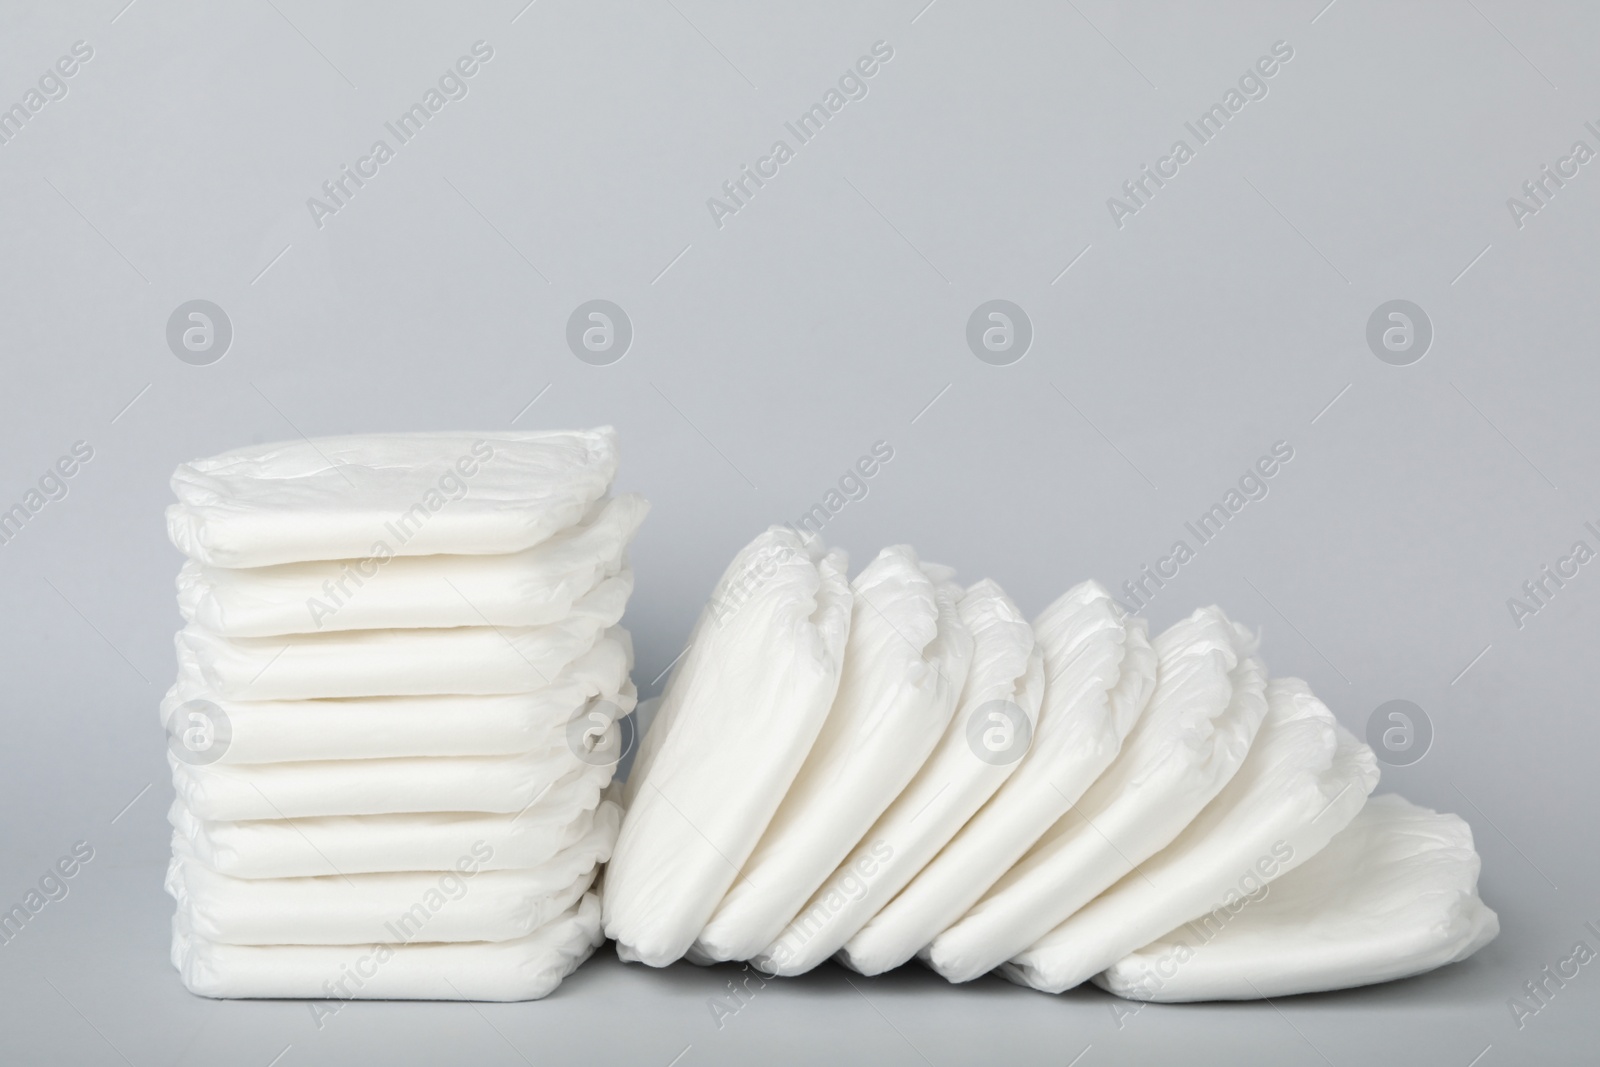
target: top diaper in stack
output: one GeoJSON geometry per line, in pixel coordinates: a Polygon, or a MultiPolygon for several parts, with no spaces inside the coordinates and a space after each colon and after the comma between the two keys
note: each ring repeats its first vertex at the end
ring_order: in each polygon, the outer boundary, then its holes
{"type": "Polygon", "coordinates": [[[179,575],[178,679],[161,704],[176,795],[167,888],[176,901],[172,957],[190,991],[215,997],[372,998],[523,1000],[547,995],[601,940],[594,882],[615,841],[621,811],[606,794],[620,751],[621,722],[635,704],[630,636],[619,624],[634,582],[625,551],[649,507],[638,495],[608,496],[617,461],[615,433],[607,426],[593,431],[389,434],[326,438],[243,449],[178,467],[167,517],[170,539],[188,558],[179,575]]]}

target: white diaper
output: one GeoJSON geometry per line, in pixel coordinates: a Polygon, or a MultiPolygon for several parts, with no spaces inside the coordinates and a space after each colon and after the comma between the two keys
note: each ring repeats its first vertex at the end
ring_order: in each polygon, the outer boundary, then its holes
{"type": "Polygon", "coordinates": [[[596,725],[594,715],[608,720],[633,711],[638,695],[627,674],[632,664],[627,632],[615,627],[589,651],[564,669],[553,685],[530,693],[347,698],[311,700],[232,701],[218,699],[204,687],[190,688],[184,681],[170,688],[161,704],[161,718],[176,745],[185,745],[188,731],[205,730],[198,743],[218,753],[209,760],[214,765],[275,763],[310,760],[355,760],[413,756],[481,756],[519,753],[552,747],[560,739],[596,725]]]}
{"type": "Polygon", "coordinates": [[[1014,771],[1026,753],[1036,724],[1044,688],[1043,656],[1027,620],[996,583],[984,579],[967,590],[960,603],[960,617],[974,638],[972,663],[958,707],[937,746],[907,786],[774,941],[755,960],[762,973],[801,974],[827,960],[922,869],[1014,771]]]}
{"type": "Polygon", "coordinates": [[[494,858],[494,847],[481,838],[468,843],[450,870],[442,872],[397,872],[273,879],[240,879],[212,871],[185,850],[175,854],[169,867],[165,888],[176,899],[184,928],[210,942],[240,945],[340,945],[406,941],[506,941],[530,935],[575,904],[596,878],[600,864],[610,857],[621,813],[614,803],[602,802],[586,834],[535,868],[487,869],[483,865],[494,858]]]}
{"type": "Polygon", "coordinates": [[[1379,780],[1377,763],[1371,750],[1338,725],[1332,714],[1299,678],[1276,679],[1267,686],[1268,713],[1243,765],[1219,795],[1169,845],[1001,968],[1007,978],[1043,991],[1059,992],[1077,985],[1171,929],[1255,893],[1315,855],[1354,818],[1379,780]]]}
{"type": "Polygon", "coordinates": [[[233,570],[187,561],[178,575],[178,603],[182,616],[202,630],[232,638],[363,629],[470,626],[527,627],[558,622],[596,583],[623,570],[626,548],[650,508],[641,496],[631,494],[595,503],[583,520],[531,548],[505,555],[443,555],[321,560],[233,570]]]}
{"type": "Polygon", "coordinates": [[[957,608],[963,594],[946,567],[922,565],[909,545],[885,548],[851,583],[854,603],[838,691],[815,743],[756,847],[697,940],[696,957],[713,960],[748,959],[768,947],[915,774],[948,726],[971,664],[973,639],[957,608]]]}
{"type": "Polygon", "coordinates": [[[1423,972],[1467,958],[1498,934],[1498,917],[1477,895],[1480,864],[1468,825],[1457,816],[1432,812],[1392,794],[1371,798],[1352,822],[1312,859],[1255,894],[1184,925],[1121,960],[1093,979],[1098,986],[1130,999],[1165,1002],[1276,997],[1383,982],[1423,972]]]}
{"type": "Polygon", "coordinates": [[[568,617],[556,623],[522,628],[473,626],[439,629],[386,629],[227,639],[189,625],[176,636],[180,682],[193,688],[201,686],[227,700],[258,700],[446,694],[486,694],[530,692],[553,684],[566,666],[593,647],[602,632],[619,621],[632,588],[632,574],[625,570],[585,595],[568,617]]]}
{"type": "Polygon", "coordinates": [[[590,775],[559,785],[525,811],[515,814],[440,813],[254,820],[234,822],[201,820],[176,800],[168,811],[174,830],[175,852],[186,850],[211,869],[239,878],[271,878],[401,871],[447,871],[453,869],[469,843],[482,839],[494,850],[482,869],[535,868],[581,838],[588,830],[601,797],[602,783],[590,775]]]}
{"type": "Polygon", "coordinates": [[[738,554],[725,572],[691,636],[690,647],[673,674],[628,781],[628,812],[606,880],[605,925],[623,957],[662,967],[684,956],[750,855],[809,751],[833,703],[850,622],[851,596],[842,552],[827,553],[787,529],[773,526],[738,554]]]}
{"type": "Polygon", "coordinates": [[[502,554],[526,550],[581,520],[591,504],[605,493],[617,466],[615,431],[603,426],[592,431],[467,434],[456,432],[353,435],[254,446],[179,465],[170,482],[179,502],[167,509],[168,532],[173,544],[188,557],[216,567],[250,567],[307,561],[441,554],[502,554]]]}
{"type": "Polygon", "coordinates": [[[1265,666],[1255,655],[1255,639],[1216,608],[1205,608],[1170,628],[1153,642],[1160,663],[1157,688],[1141,721],[1130,733],[1118,757],[1065,816],[955,925],[935,939],[923,955],[933,968],[953,982],[974,980],[1014,956],[1174,839],[1217,794],[1240,767],[1266,713],[1265,666]]]}
{"type": "Polygon", "coordinates": [[[1125,737],[1142,715],[1156,682],[1156,662],[1143,619],[1125,616],[1101,585],[1089,580],[1065,592],[1033,624],[1044,659],[1045,690],[1031,745],[1019,766],[935,858],[844,947],[841,961],[865,974],[875,974],[903,964],[957,920],[1062,816],[1115,758],[1125,737]]]}
{"type": "Polygon", "coordinates": [[[523,938],[497,942],[245,946],[218,944],[201,938],[182,926],[182,913],[174,916],[171,958],[188,990],[202,996],[228,998],[288,998],[321,1000],[382,999],[517,1001],[541,999],[590,956],[601,941],[599,900],[590,892],[563,914],[523,938]]]}
{"type": "Polygon", "coordinates": [[[590,779],[602,786],[610,780],[613,767],[582,760],[563,736],[549,749],[504,756],[430,757],[194,766],[168,755],[177,799],[199,819],[232,821],[440,812],[517,813],[559,787],[590,779]]]}

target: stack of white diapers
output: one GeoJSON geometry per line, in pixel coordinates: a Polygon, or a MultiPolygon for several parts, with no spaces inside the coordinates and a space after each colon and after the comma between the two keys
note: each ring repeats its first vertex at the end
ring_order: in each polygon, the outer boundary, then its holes
{"type": "Polygon", "coordinates": [[[625,551],[649,507],[638,495],[607,496],[618,460],[613,430],[579,432],[425,433],[326,438],[239,450],[178,467],[167,517],[171,540],[188,558],[179,576],[178,680],[161,704],[176,795],[167,890],[177,900],[171,957],[191,992],[214,997],[371,998],[522,1000],[545,996],[601,942],[597,877],[615,842],[621,810],[606,794],[621,750],[621,718],[634,708],[629,634],[618,625],[634,583],[625,551]]]}
{"type": "Polygon", "coordinates": [[[1269,997],[1393,980],[1466,958],[1497,934],[1497,917],[1476,894],[1479,862],[1467,824],[1388,795],[1367,802],[1379,779],[1375,757],[1298,678],[1270,678],[1253,634],[1211,606],[1153,636],[1092,580],[1065,592],[1031,624],[993,581],[958,586],[948,568],[922,562],[908,546],[888,547],[849,581],[844,555],[779,526],[754,539],[728,567],[678,664],[626,786],[627,813],[605,881],[604,922],[623,959],[648,963],[746,961],[768,975],[800,975],[831,959],[868,976],[917,960],[958,984],[991,973],[1051,993],[1093,982],[1125,998],[1172,1001],[1269,997]]]}

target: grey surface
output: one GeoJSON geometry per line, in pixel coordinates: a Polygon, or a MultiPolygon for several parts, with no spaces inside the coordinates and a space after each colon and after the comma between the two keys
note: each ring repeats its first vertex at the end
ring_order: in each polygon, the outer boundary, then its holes
{"type": "Polygon", "coordinates": [[[1590,563],[1519,629],[1506,601],[1599,522],[1594,307],[1600,162],[1590,163],[1519,229],[1505,201],[1600,122],[1600,12],[1580,3],[1114,5],[935,2],[740,5],[691,1],[322,7],[297,0],[199,6],[113,0],[0,10],[0,102],[8,106],[80,38],[95,55],[1,152],[0,506],[10,506],[78,439],[96,454],[0,553],[7,742],[0,752],[0,898],[15,900],[79,839],[96,856],[13,942],[0,948],[0,1059],[29,1064],[617,1063],[854,1062],[1497,1064],[1594,1062],[1600,973],[1588,964],[1519,1030],[1506,1001],[1600,925],[1594,672],[1599,563],[1590,563]],[[186,995],[166,961],[166,770],[154,706],[172,670],[174,552],[160,518],[174,464],[247,443],[364,430],[506,427],[618,425],[625,447],[620,483],[656,503],[635,551],[637,678],[650,691],[729,556],[765,524],[799,517],[878,439],[895,457],[824,529],[860,562],[896,540],[1006,587],[1030,613],[1089,575],[1116,586],[1156,559],[1276,441],[1295,457],[1149,605],[1154,628],[1211,601],[1260,628],[1273,673],[1303,675],[1356,732],[1385,700],[1414,700],[1434,725],[1431,751],[1380,785],[1469,819],[1483,855],[1482,894],[1503,920],[1502,936],[1470,962],[1411,982],[1269,1004],[1155,1007],[1121,1019],[1098,991],[1048,998],[990,980],[954,989],[920,969],[867,981],[833,968],[766,989],[719,1029],[708,1005],[733,972],[622,967],[606,951],[544,1003],[513,1006],[352,1004],[318,1031],[304,1003],[213,1003],[186,995]],[[495,58],[337,214],[316,228],[305,202],[480,38],[495,58]],[[1116,227],[1105,202],[1280,39],[1295,58],[1135,216],[1116,227]],[[736,215],[715,226],[705,202],[880,39],[895,58],[736,215]],[[1032,319],[1032,349],[1009,367],[983,363],[966,347],[967,316],[991,299],[1013,300],[1032,319]],[[231,349],[209,367],[182,363],[165,343],[168,315],[195,298],[216,302],[233,323],[231,349]],[[623,360],[594,367],[566,348],[568,314],[593,298],[624,307],[635,333],[623,360]],[[1367,348],[1368,315],[1394,298],[1421,305],[1435,330],[1425,359],[1393,367],[1367,348]]]}

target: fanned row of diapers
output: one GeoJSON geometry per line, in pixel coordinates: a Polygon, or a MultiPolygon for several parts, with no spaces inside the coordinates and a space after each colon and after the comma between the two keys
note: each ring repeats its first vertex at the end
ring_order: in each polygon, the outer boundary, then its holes
{"type": "Polygon", "coordinates": [[[190,991],[216,997],[531,999],[546,995],[601,943],[597,878],[614,845],[622,812],[608,790],[617,759],[618,720],[635,706],[630,635],[618,625],[634,583],[626,551],[649,506],[640,497],[607,495],[618,463],[614,433],[605,429],[573,433],[409,434],[330,438],[241,450],[179,467],[167,519],[172,542],[188,557],[178,577],[178,678],[161,705],[174,787],[172,855],[165,886],[176,901],[171,957],[190,991]]]}
{"type": "Polygon", "coordinates": [[[410,434],[333,438],[243,450],[178,468],[168,531],[188,559],[179,576],[178,680],[162,704],[173,776],[173,961],[191,991],[216,997],[532,999],[546,995],[608,936],[622,959],[651,965],[747,961],[767,975],[798,976],[831,959],[868,976],[916,961],[955,983],[992,973],[1048,993],[1092,982],[1124,998],[1164,1001],[1260,998],[1387,981],[1463,959],[1497,935],[1498,919],[1477,895],[1479,861],[1466,823],[1375,791],[1376,759],[1298,678],[1270,678],[1250,631],[1208,607],[1154,637],[1093,581],[1068,590],[1031,623],[994,581],[964,585],[905,546],[888,547],[850,580],[845,554],[782,526],[758,536],[728,565],[670,677],[625,787],[612,786],[621,718],[635,707],[630,636],[619,624],[634,583],[626,549],[649,508],[640,497],[608,495],[617,460],[612,430],[568,433],[410,434]]]}
{"type": "Polygon", "coordinates": [[[830,959],[868,976],[917,960],[954,983],[991,973],[1051,993],[1091,981],[1125,998],[1161,1001],[1248,999],[1339,988],[1405,977],[1465,958],[1497,935],[1497,917],[1477,896],[1479,861],[1466,823],[1387,795],[1368,800],[1380,777],[1374,756],[1298,678],[1270,678],[1251,633],[1215,608],[1202,609],[1153,638],[1094,581],[1070,589],[1030,624],[995,582],[958,586],[949,568],[924,563],[905,545],[888,548],[849,581],[843,553],[776,526],[744,549],[725,572],[668,683],[626,786],[627,811],[606,878],[604,925],[622,959],[656,965],[748,960],[764,974],[799,975],[830,959]]]}

